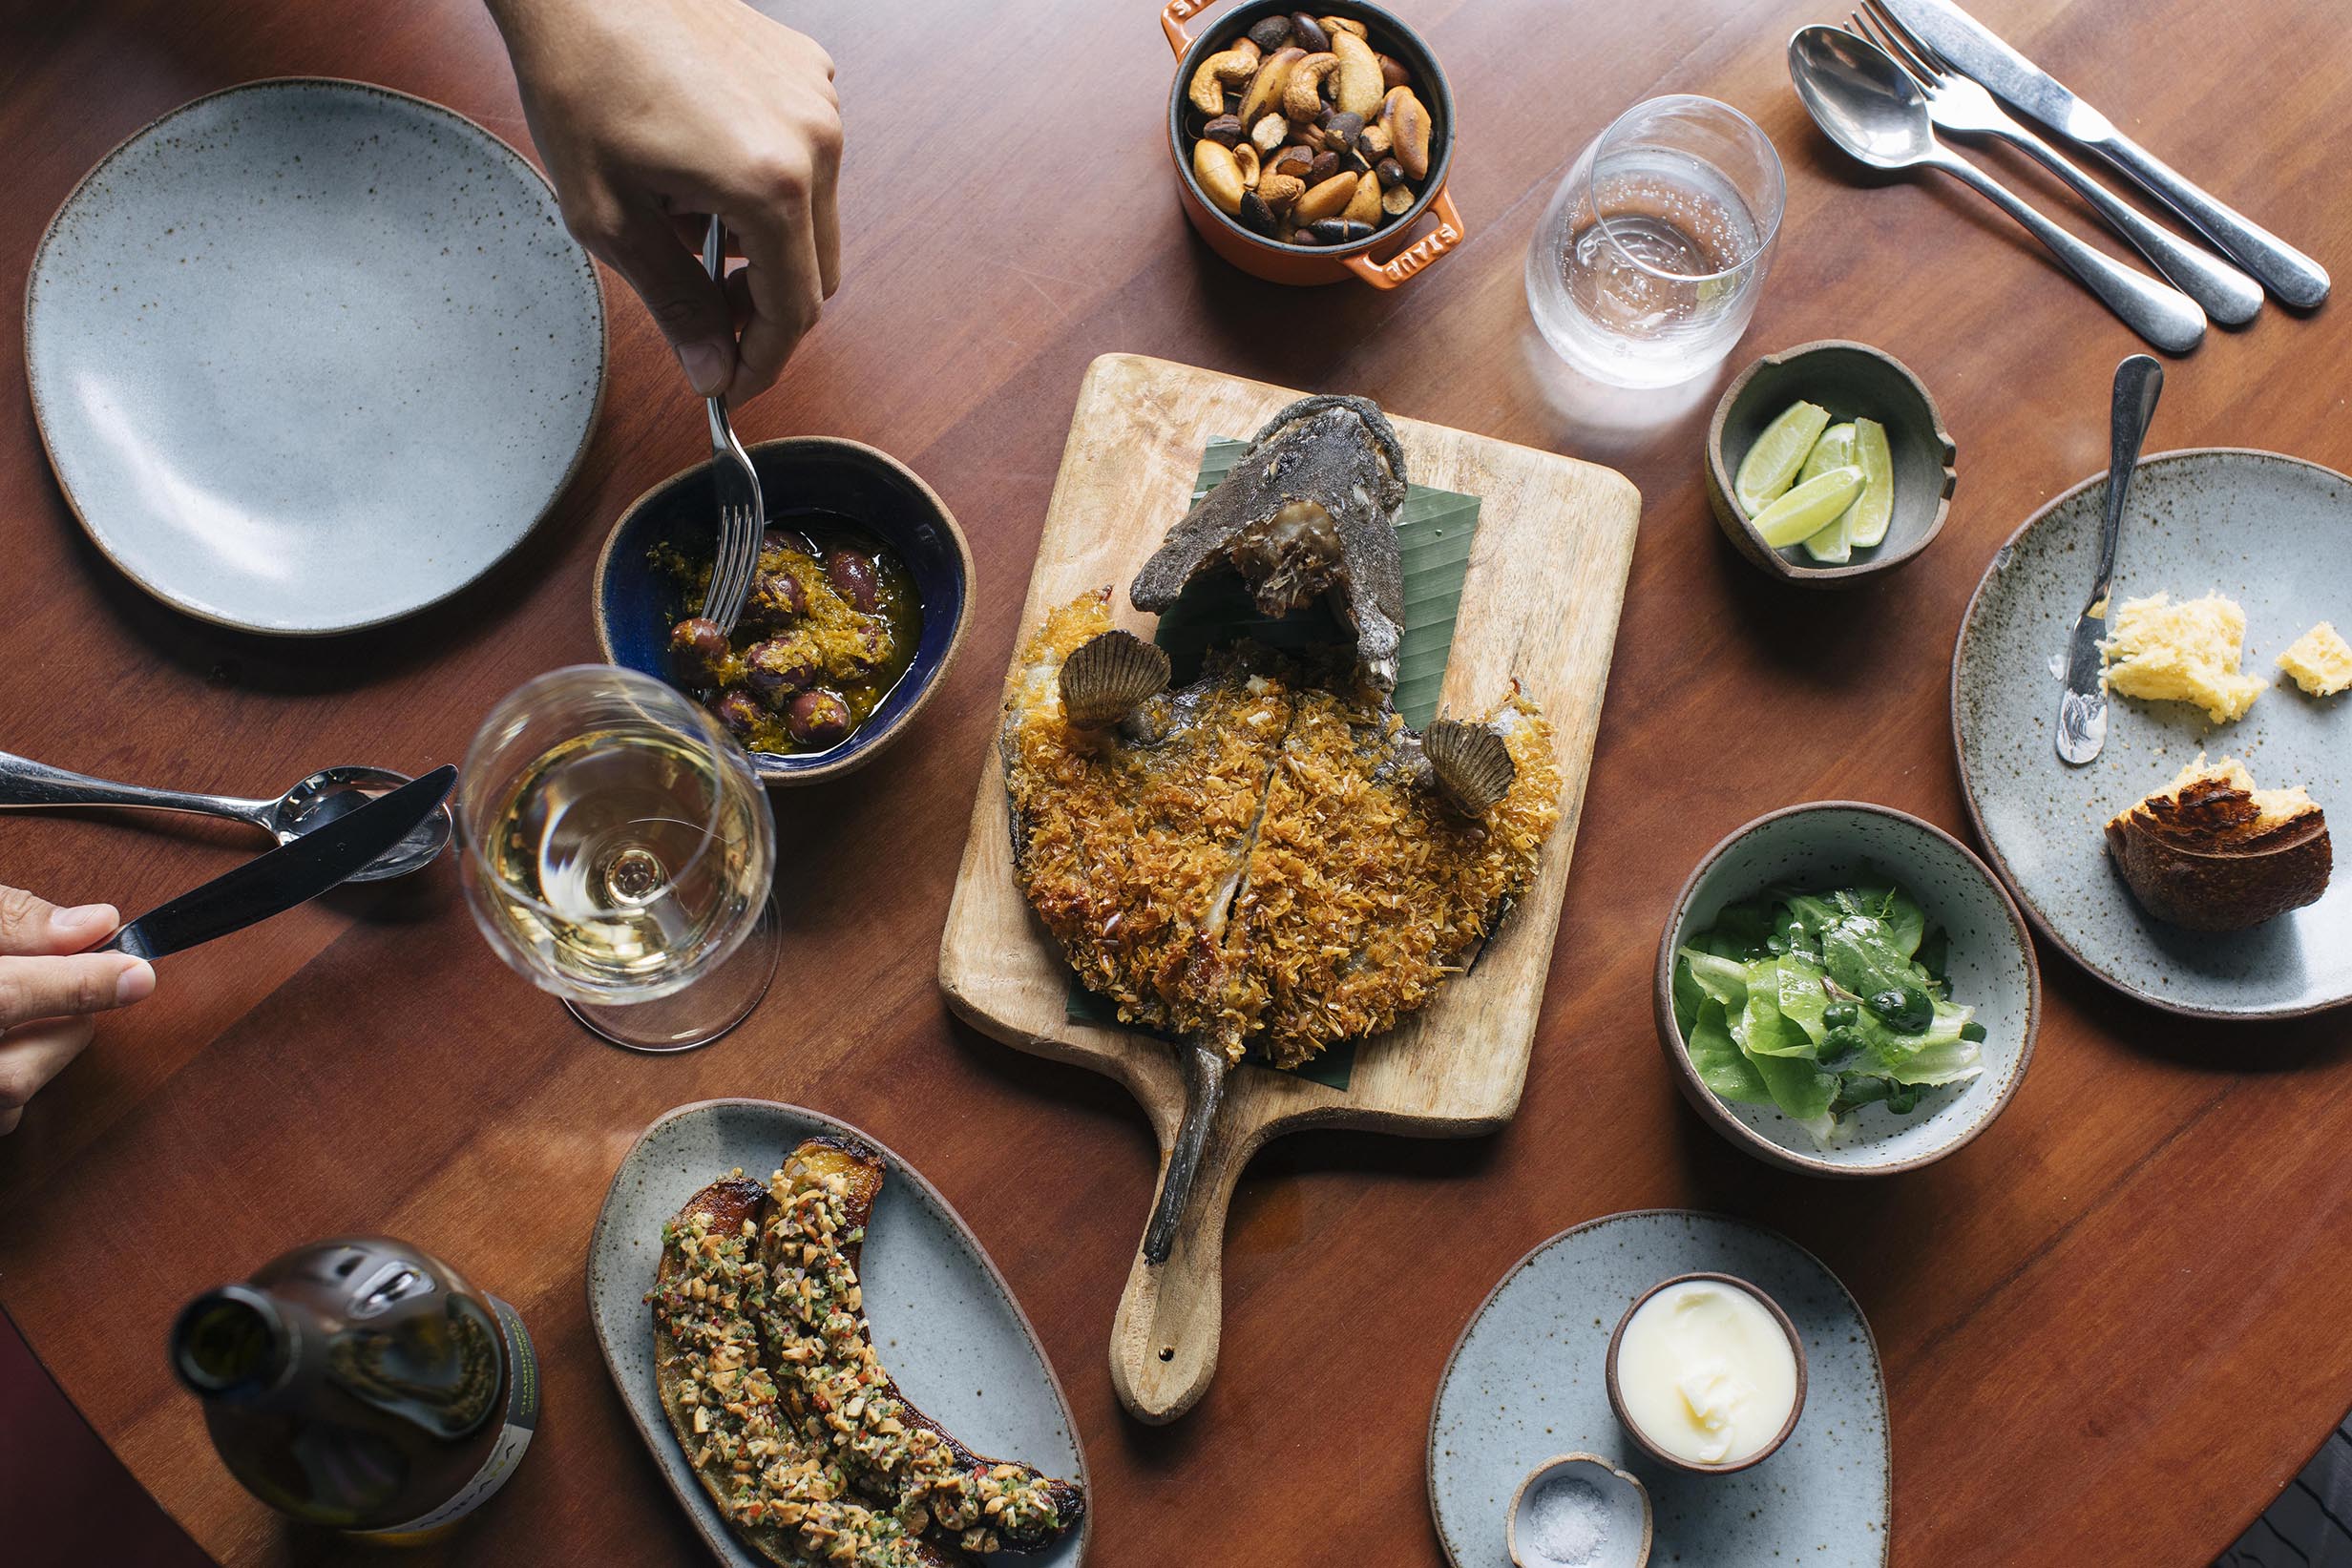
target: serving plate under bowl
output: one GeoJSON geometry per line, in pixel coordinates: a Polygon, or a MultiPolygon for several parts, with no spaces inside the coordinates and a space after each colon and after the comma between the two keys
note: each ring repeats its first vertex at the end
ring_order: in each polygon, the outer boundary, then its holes
{"type": "MultiPolygon", "coordinates": [[[[895,742],[937,687],[960,647],[972,599],[973,565],[968,543],[945,504],[914,470],[879,449],[846,438],[805,436],[756,442],[746,449],[767,497],[836,514],[858,526],[898,555],[912,575],[923,617],[917,649],[906,672],[865,721],[842,742],[820,752],[748,752],[755,773],[768,785],[807,784],[840,776],[866,764],[895,742]]],[[[668,681],[667,640],[674,618],[676,589],[649,564],[648,552],[659,543],[675,544],[692,557],[708,557],[715,546],[717,511],[707,461],[662,481],[633,501],[609,533],[594,575],[592,615],[605,660],[668,681]]]]}
{"type": "MultiPolygon", "coordinates": [[[[804,1139],[822,1134],[847,1135],[880,1150],[889,1167],[872,1216],[859,1272],[865,1307],[882,1360],[909,1399],[980,1453],[1033,1463],[1050,1474],[1088,1482],[1068,1401],[1029,1323],[989,1255],[948,1202],[904,1159],[854,1126],[803,1107],[757,1099],[720,1099],[682,1105],[655,1120],[621,1160],[597,1221],[589,1247],[587,1284],[590,1317],[605,1363],[665,1480],[716,1558],[738,1568],[769,1568],[733,1536],[692,1473],[661,1408],[655,1381],[652,1313],[645,1302],[661,1257],[661,1229],[699,1189],[735,1168],[762,1180],[804,1139]]],[[[1084,1558],[1092,1529],[1091,1512],[1074,1533],[1048,1552],[1010,1559],[1042,1568],[1073,1568],[1084,1558]]]]}
{"type": "Polygon", "coordinates": [[[43,235],[26,284],[25,350],[32,407],[66,501],[99,550],[146,592],[188,614],[240,630],[321,636],[374,626],[449,597],[506,556],[553,506],[584,451],[601,400],[606,348],[600,286],[586,254],[568,237],[549,185],[513,148],[451,110],[380,87],[323,78],[257,81],[194,100],[145,127],[109,154],[68,196],[43,235]]]}
{"type": "Polygon", "coordinates": [[[2196,932],[2166,925],[2141,909],[2114,869],[2101,834],[2110,817],[2162,785],[2200,752],[2241,757],[2264,787],[2303,784],[2323,808],[2352,814],[2352,697],[2308,699],[2275,667],[2278,653],[2320,619],[2352,625],[2352,478],[2300,459],[2257,450],[2203,448],[2146,457],[2132,476],[2117,559],[2115,600],[2168,591],[2177,599],[2216,591],[2240,602],[2248,621],[2245,672],[2274,680],[2245,718],[2217,727],[2186,704],[2112,700],[2107,745],[2097,762],[2076,769],[2058,761],[2052,741],[2066,650],[2094,566],[2107,486],[2103,473],[2072,487],[2034,513],[1995,555],[1971,599],[1952,655],[1951,721],[1965,800],[1988,857],[2037,928],[2098,979],[2162,1010],[2209,1018],[2287,1017],[2352,1003],[2352,875],[2340,863],[2330,890],[2316,903],[2243,932],[2196,932]]]}
{"type": "Polygon", "coordinates": [[[2006,1106],[2026,1073],[2039,1021],[2040,973],[2026,922],[1991,870],[1959,841],[1920,818],[1878,805],[1822,801],[1768,813],[1732,831],[1702,859],[1677,895],[1662,934],[1652,983],[1658,1038],[1679,1087],[1702,1119],[1735,1144],[1768,1162],[1820,1176],[1869,1177],[1914,1169],[1949,1155],[1983,1132],[2006,1106]],[[1860,1108],[1827,1149],[1771,1105],[1727,1104],[1700,1080],[1673,1014],[1671,988],[1675,951],[1726,907],[1782,885],[1818,890],[1858,881],[1892,881],[1907,889],[1949,938],[1947,968],[1952,1000],[1974,1008],[1988,1035],[1980,1048],[1984,1072],[1962,1084],[1929,1090],[1914,1112],[1899,1116],[1877,1104],[1860,1108]]]}
{"type": "Polygon", "coordinates": [[[1439,1543],[1455,1568],[1504,1568],[1506,1514],[1522,1478],[1548,1456],[1566,1450],[1586,1452],[1636,1475],[1648,1490],[1653,1512],[1653,1564],[1806,1564],[1820,1568],[1879,1568],[1888,1560],[1892,1501],[1888,1411],[1878,1351],[1868,1323],[1843,1285],[1812,1254],[1777,1233],[1734,1218],[1679,1210],[1646,1210],[1609,1216],[1564,1230],[1521,1258],[1474,1313],[1448,1360],[1432,1408],[1427,1458],[1430,1500],[1439,1543]],[[1808,1375],[1805,1406],[1790,1437],[1770,1459],[1737,1473],[1692,1474],[1670,1469],[1643,1453],[1612,1414],[1606,1386],[1606,1355],[1613,1328],[1635,1298],[1665,1279],[1693,1272],[1721,1272],[1754,1284],[1782,1307],[1801,1340],[1808,1375]]]}

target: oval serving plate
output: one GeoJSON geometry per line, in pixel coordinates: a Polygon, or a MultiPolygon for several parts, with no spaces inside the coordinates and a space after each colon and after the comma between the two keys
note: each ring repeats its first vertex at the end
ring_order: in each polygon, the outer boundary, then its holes
{"type": "Polygon", "coordinates": [[[1656,1563],[1803,1563],[1819,1568],[1883,1568],[1891,1543],[1891,1455],[1886,1397],[1875,1341],[1858,1307],[1838,1279],[1809,1252],[1775,1233],[1734,1218],[1676,1210],[1645,1210],[1613,1215],[1569,1228],[1539,1245],[1513,1266],[1473,1315],[1447,1362],[1433,1407],[1428,1450],[1430,1504],[1441,1545],[1455,1568],[1508,1568],[1504,1521],[1516,1490],[1533,1468],[1564,1450],[1593,1453],[1634,1474],[1650,1493],[1656,1563]],[[1642,1454],[1610,1411],[1605,1365],[1611,1332],[1634,1299],[1663,1280],[1692,1272],[1722,1272],[1754,1283],[1784,1309],[1803,1340],[1808,1375],[1805,1404],[1794,1432],[1770,1460],[1737,1473],[1690,1475],[1642,1454]]]}
{"type": "Polygon", "coordinates": [[[2295,1016],[2352,1002],[2352,876],[2342,866],[2321,900],[2243,933],[2188,932],[2142,911],[2113,868],[2102,836],[2108,818],[2167,783],[2200,751],[2242,758],[2264,787],[2304,784],[2322,807],[2352,815],[2352,697],[2308,699],[2275,666],[2277,653],[2322,618],[2352,629],[2352,478],[2298,458],[2254,450],[2205,448],[2147,457],[2133,475],[2117,559],[2116,600],[2168,591],[2177,599],[2216,591],[2240,602],[2248,622],[2244,671],[2273,681],[2244,719],[2217,727],[2187,704],[2111,700],[2108,744],[2093,764],[2069,768],[2055,757],[2053,731],[2068,641],[2090,582],[2107,490],[2104,473],[2076,485],[2035,512],[1996,554],[1971,600],[1952,656],[1951,721],[1966,804],[1991,862],[2036,927],[2097,978],[2159,1008],[2190,1015],[2229,1018],[2295,1016]]]}
{"type": "MultiPolygon", "coordinates": [[[[742,1568],[770,1568],[733,1536],[693,1474],[661,1409],[654,1380],[652,1310],[644,1303],[660,1260],[660,1229],[701,1187],[739,1167],[762,1181],[807,1137],[830,1133],[859,1139],[881,1152],[889,1165],[865,1243],[860,1278],[866,1309],[883,1362],[910,1400],[981,1454],[1024,1460],[1090,1487],[1067,1399],[1028,1321],[997,1267],[956,1212],[903,1158],[856,1127],[802,1107],[756,1099],[719,1099],[680,1106],[653,1121],[620,1163],[589,1244],[587,1281],[590,1316],[608,1369],[669,1487],[718,1560],[742,1568]]],[[[1049,1552],[1005,1559],[1050,1568],[1075,1568],[1084,1558],[1093,1524],[1091,1510],[1075,1534],[1049,1552]]]]}
{"type": "Polygon", "coordinates": [[[601,397],[606,349],[601,290],[589,259],[566,233],[549,184],[511,147],[451,109],[356,81],[302,78],[257,81],[194,100],[133,135],[86,176],[52,217],[32,261],[26,295],[26,359],[32,409],[66,501],[101,552],[150,594],[190,615],[242,630],[320,636],[374,626],[447,598],[506,556],[552,506],[584,453],[601,397]]]}

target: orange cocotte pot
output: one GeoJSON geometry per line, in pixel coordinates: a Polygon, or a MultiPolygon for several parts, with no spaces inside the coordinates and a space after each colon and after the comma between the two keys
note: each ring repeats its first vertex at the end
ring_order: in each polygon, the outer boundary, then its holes
{"type": "Polygon", "coordinates": [[[1421,39],[1389,11],[1361,0],[1321,0],[1303,7],[1294,0],[1250,0],[1224,13],[1213,27],[1190,34],[1184,25],[1214,0],[1168,0],[1160,22],[1179,60],[1169,99],[1168,135],[1181,202],[1191,224],[1222,258],[1253,276],[1284,285],[1320,285],[1354,277],[1382,290],[1398,287],[1464,239],[1463,223],[1445,187],[1456,140],[1455,104],[1446,77],[1421,39]],[[1202,190],[1192,168],[1188,118],[1197,118],[1186,92],[1200,63],[1262,20],[1298,10],[1359,19],[1372,33],[1375,45],[1403,63],[1432,117],[1433,141],[1429,174],[1414,205],[1364,240],[1346,245],[1287,244],[1252,231],[1213,205],[1202,190]],[[1435,215],[1435,225],[1415,238],[1424,213],[1435,215]]]}

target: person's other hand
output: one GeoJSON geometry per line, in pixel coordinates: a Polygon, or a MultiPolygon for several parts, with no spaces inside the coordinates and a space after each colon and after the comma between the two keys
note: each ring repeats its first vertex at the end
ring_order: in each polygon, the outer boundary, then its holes
{"type": "Polygon", "coordinates": [[[91,1042],[94,1026],[90,1014],[141,1000],[154,991],[157,975],[149,963],[116,952],[89,953],[81,951],[114,933],[119,923],[116,909],[104,904],[59,909],[22,889],[0,886],[0,1136],[16,1129],[28,1101],[91,1042]]]}
{"type": "Polygon", "coordinates": [[[698,393],[744,401],[769,387],[837,285],[840,250],[835,186],[843,138],[830,58],[817,44],[736,0],[488,0],[513,58],[526,115],[572,233],[640,295],[698,393]],[[720,216],[747,262],[722,287],[709,282],[699,258],[704,214],[720,216]]]}

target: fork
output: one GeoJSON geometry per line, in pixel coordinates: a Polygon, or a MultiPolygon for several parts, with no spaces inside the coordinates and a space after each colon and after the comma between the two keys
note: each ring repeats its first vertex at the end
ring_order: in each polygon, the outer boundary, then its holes
{"type": "Polygon", "coordinates": [[[2004,110],[1985,88],[1960,73],[1876,0],[1861,0],[1861,9],[1851,15],[1856,32],[1880,44],[1922,89],[1934,126],[1957,134],[1985,136],[2016,146],[2048,167],[2092,207],[2103,220],[2215,320],[2230,325],[2243,324],[2257,315],[2263,298],[2261,284],[2227,262],[2161,227],[2117,199],[2070,160],[2004,110]]]}
{"type": "MultiPolygon", "coordinates": [[[[719,504],[718,544],[702,611],[703,617],[716,623],[724,633],[731,633],[740,617],[752,583],[764,531],[765,512],[759,476],[732,429],[724,396],[715,394],[706,400],[712,452],[713,488],[719,504]]],[[[707,273],[714,282],[722,282],[724,264],[724,230],[720,217],[709,217],[702,256],[707,273]]]]}

